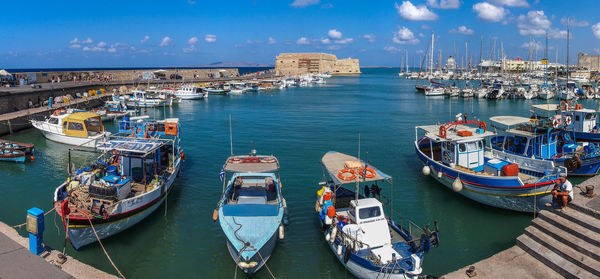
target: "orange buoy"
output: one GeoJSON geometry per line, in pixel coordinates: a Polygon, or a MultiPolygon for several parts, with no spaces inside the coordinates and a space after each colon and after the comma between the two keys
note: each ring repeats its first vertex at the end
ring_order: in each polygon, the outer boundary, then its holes
{"type": "Polygon", "coordinates": [[[354,180],[356,177],[356,172],[352,169],[342,169],[338,174],[338,178],[342,180],[347,181],[354,180]],[[344,174],[348,173],[351,175],[346,175],[344,174]]]}
{"type": "Polygon", "coordinates": [[[331,200],[331,192],[328,192],[324,194],[323,198],[323,202],[330,200],[331,200]]]}
{"type": "Polygon", "coordinates": [[[327,209],[327,216],[331,218],[333,218],[335,215],[336,214],[335,209],[333,206],[329,206],[327,209]]]}
{"type": "Polygon", "coordinates": [[[213,212],[213,216],[212,217],[213,221],[217,221],[218,217],[219,214],[217,209],[216,208],[213,212]]]}
{"type": "Polygon", "coordinates": [[[367,167],[366,170],[366,174],[363,167],[359,169],[359,174],[367,178],[374,178],[376,176],[376,172],[371,168],[367,167]]]}
{"type": "Polygon", "coordinates": [[[184,161],[185,159],[185,153],[181,152],[181,157],[184,161]]]}
{"type": "Polygon", "coordinates": [[[32,161],[36,158],[33,156],[34,155],[30,156],[30,160],[32,161]]]}

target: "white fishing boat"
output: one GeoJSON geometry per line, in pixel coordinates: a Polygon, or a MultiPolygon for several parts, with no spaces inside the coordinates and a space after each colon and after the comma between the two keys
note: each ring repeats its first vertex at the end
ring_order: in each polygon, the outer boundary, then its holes
{"type": "Polygon", "coordinates": [[[173,103],[173,99],[159,96],[153,96],[149,94],[144,90],[132,90],[130,95],[125,95],[119,96],[113,95],[113,100],[119,101],[123,104],[128,107],[149,108],[165,106],[171,106],[173,103]]]}
{"type": "Polygon", "coordinates": [[[194,99],[204,99],[208,98],[208,93],[204,92],[203,92],[202,88],[195,86],[191,84],[186,84],[188,85],[183,85],[173,91],[173,94],[177,97],[185,100],[194,99]]]}
{"type": "Polygon", "coordinates": [[[442,96],[445,94],[444,89],[443,87],[431,86],[429,86],[425,88],[425,96],[442,96]]]}
{"type": "Polygon", "coordinates": [[[157,209],[167,198],[168,193],[173,187],[173,183],[180,170],[183,152],[179,145],[180,141],[179,136],[180,128],[176,118],[157,121],[124,121],[119,123],[120,133],[112,136],[98,144],[98,150],[102,151],[101,155],[91,163],[73,171],[69,161],[69,178],[54,191],[54,207],[62,219],[70,243],[76,249],[118,233],[140,222],[157,209]]]}
{"type": "Polygon", "coordinates": [[[350,273],[358,278],[378,278],[413,279],[421,276],[423,256],[433,247],[437,247],[439,242],[437,224],[431,231],[426,225],[422,230],[408,219],[400,218],[404,222],[397,223],[394,218],[393,199],[386,213],[382,200],[387,200],[378,185],[389,184],[393,193],[392,178],[368,163],[353,156],[333,151],[329,151],[322,158],[324,182],[320,182],[315,207],[323,232],[324,239],[337,259],[350,273]],[[365,187],[364,195],[358,194],[361,187],[365,187]]]}
{"type": "Polygon", "coordinates": [[[53,141],[70,145],[79,145],[87,147],[95,147],[98,142],[111,134],[108,132],[104,131],[101,116],[97,114],[89,112],[77,112],[69,113],[63,109],[59,109],[54,111],[51,116],[43,120],[31,120],[32,126],[41,131],[45,138],[53,141]]]}

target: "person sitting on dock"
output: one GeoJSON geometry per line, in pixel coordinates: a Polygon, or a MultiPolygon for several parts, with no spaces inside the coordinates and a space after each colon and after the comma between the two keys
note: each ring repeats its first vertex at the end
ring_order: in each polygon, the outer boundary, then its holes
{"type": "Polygon", "coordinates": [[[573,187],[571,183],[566,179],[566,174],[561,174],[560,181],[555,183],[555,187],[551,192],[553,196],[553,201],[554,201],[561,205],[563,209],[566,209],[568,203],[572,201],[573,197],[573,187]]]}

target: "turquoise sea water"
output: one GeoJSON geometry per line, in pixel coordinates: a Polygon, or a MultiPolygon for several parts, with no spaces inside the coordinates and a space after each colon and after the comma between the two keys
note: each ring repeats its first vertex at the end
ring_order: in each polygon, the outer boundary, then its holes
{"type": "MultiPolygon", "coordinates": [[[[362,158],[366,151],[372,164],[394,177],[394,210],[418,224],[439,220],[441,243],[439,248],[431,250],[424,260],[424,274],[442,275],[492,255],[515,244],[515,239],[531,221],[532,215],[506,211],[481,205],[454,193],[421,173],[421,166],[413,150],[414,126],[448,121],[460,111],[486,120],[493,115],[529,115],[529,105],[542,101],[510,100],[496,101],[435,97],[428,97],[415,93],[413,80],[398,79],[397,69],[364,69],[360,77],[335,77],[328,79],[326,85],[236,96],[210,96],[207,101],[184,101],[173,108],[149,110],[148,115],[159,117],[179,117],[182,124],[182,143],[187,159],[165,206],[134,227],[102,242],[121,271],[129,278],[233,278],[235,265],[228,252],[219,224],[212,221],[211,216],[221,193],[221,184],[217,176],[229,152],[229,114],[232,119],[234,153],[239,154],[249,153],[251,145],[261,154],[273,154],[280,159],[283,189],[290,212],[290,223],[286,228],[285,240],[280,241],[267,265],[277,278],[344,278],[351,277],[339,263],[323,239],[314,211],[314,201],[317,184],[323,177],[319,160],[326,151],[333,150],[356,155],[360,132],[362,158]]],[[[48,141],[37,130],[29,129],[7,138],[36,144],[35,162],[23,164],[0,163],[0,221],[13,225],[24,222],[26,210],[34,206],[47,210],[51,208],[53,191],[66,177],[68,146],[48,141]]],[[[76,251],[68,244],[66,253],[109,273],[116,274],[97,243],[76,251]]],[[[51,214],[46,217],[45,243],[62,250],[64,235],[60,219],[51,214]]],[[[254,278],[271,278],[264,267],[254,278]]],[[[586,107],[597,108],[595,101],[583,102],[586,107]]],[[[110,122],[106,127],[114,131],[116,126],[110,122]]],[[[391,188],[385,188],[383,193],[389,196],[391,188]]]]}

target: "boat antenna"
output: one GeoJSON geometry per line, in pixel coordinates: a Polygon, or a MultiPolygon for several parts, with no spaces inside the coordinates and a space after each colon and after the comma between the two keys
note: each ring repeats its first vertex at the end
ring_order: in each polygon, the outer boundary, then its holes
{"type": "Polygon", "coordinates": [[[231,117],[231,113],[229,116],[229,124],[230,140],[230,153],[232,157],[234,155],[233,151],[232,140],[232,134],[231,117]]]}
{"type": "MultiPolygon", "coordinates": [[[[360,180],[356,179],[355,200],[358,201],[359,197],[359,181],[360,180]]],[[[360,162],[360,131],[358,134],[358,161],[360,162]]]]}

